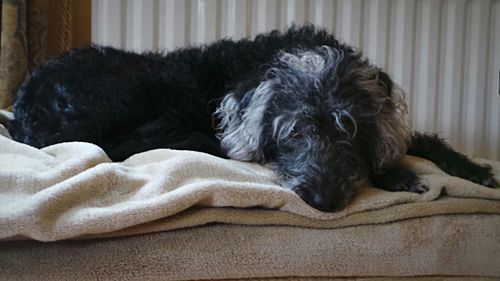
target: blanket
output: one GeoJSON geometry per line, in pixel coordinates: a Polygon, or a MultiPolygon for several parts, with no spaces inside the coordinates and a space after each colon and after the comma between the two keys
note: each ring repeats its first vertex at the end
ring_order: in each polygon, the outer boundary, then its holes
{"type": "MultiPolygon", "coordinates": [[[[447,175],[432,163],[423,159],[408,156],[400,163],[418,174],[428,183],[430,190],[423,194],[404,192],[390,192],[370,186],[359,187],[351,203],[341,211],[329,213],[321,212],[308,206],[292,191],[280,186],[274,173],[267,167],[256,164],[224,159],[198,152],[157,149],[134,155],[123,162],[112,162],[101,148],[90,143],[76,142],[62,143],[38,149],[14,141],[0,134],[0,239],[30,238],[42,241],[52,241],[73,238],[119,236],[178,229],[216,222],[223,223],[255,225],[288,225],[321,228],[336,228],[357,225],[384,223],[412,218],[448,214],[480,213],[485,214],[500,214],[500,189],[492,189],[447,175]]],[[[479,160],[492,166],[500,181],[500,162],[479,160]]]]}

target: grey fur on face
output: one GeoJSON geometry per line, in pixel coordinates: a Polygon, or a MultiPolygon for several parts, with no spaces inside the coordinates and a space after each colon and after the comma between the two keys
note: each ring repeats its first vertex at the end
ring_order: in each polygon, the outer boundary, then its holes
{"type": "Polygon", "coordinates": [[[226,152],[228,156],[234,159],[245,161],[264,161],[264,156],[260,145],[262,134],[262,119],[268,103],[273,94],[271,81],[264,81],[255,89],[250,93],[246,93],[251,96],[250,103],[246,108],[242,109],[233,94],[226,95],[215,114],[221,118],[221,121],[218,128],[221,133],[217,136],[220,138],[222,147],[226,152]]]}
{"type": "Polygon", "coordinates": [[[367,177],[369,166],[379,172],[404,155],[409,131],[404,123],[405,104],[397,92],[392,90],[392,84],[379,69],[367,63],[355,52],[347,53],[343,50],[323,46],[305,50],[296,49],[289,52],[281,52],[267,70],[258,86],[243,93],[230,93],[225,97],[216,113],[221,121],[218,128],[222,147],[230,158],[248,161],[271,161],[287,186],[295,191],[310,204],[320,209],[330,209],[340,207],[349,199],[354,189],[354,183],[367,177]]]}

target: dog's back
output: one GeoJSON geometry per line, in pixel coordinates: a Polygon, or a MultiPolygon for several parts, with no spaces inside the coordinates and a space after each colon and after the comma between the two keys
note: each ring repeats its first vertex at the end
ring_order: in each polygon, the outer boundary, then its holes
{"type": "Polygon", "coordinates": [[[211,117],[220,98],[234,87],[239,87],[238,82],[262,75],[266,69],[260,66],[269,63],[278,52],[298,48],[324,45],[337,46],[338,42],[326,32],[309,26],[299,28],[293,27],[285,33],[275,32],[257,36],[253,41],[244,39],[239,41],[221,40],[211,45],[182,49],[167,54],[153,53],[138,54],[107,47],[94,46],[69,51],[42,65],[23,83],[18,92],[14,108],[15,119],[8,129],[16,140],[38,147],[42,147],[63,141],[86,141],[100,145],[116,160],[147,149],[162,147],[177,147],[159,136],[157,142],[144,144],[134,143],[134,150],[122,151],[116,158],[111,151],[129,138],[143,138],[141,130],[156,130],[156,134],[161,134],[159,130],[168,132],[175,128],[190,128],[216,141],[211,117]]]}

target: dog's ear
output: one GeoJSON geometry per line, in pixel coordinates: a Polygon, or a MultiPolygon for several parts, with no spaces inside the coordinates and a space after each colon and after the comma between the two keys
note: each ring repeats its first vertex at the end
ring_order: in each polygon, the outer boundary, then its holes
{"type": "Polygon", "coordinates": [[[377,98],[380,110],[376,116],[377,129],[380,137],[375,138],[375,145],[372,158],[372,166],[375,172],[382,172],[387,168],[393,165],[403,157],[407,150],[407,143],[410,136],[410,131],[405,121],[406,107],[403,97],[403,93],[397,85],[393,82],[388,74],[379,70],[376,76],[376,80],[379,90],[375,94],[381,96],[377,98]]]}
{"type": "Polygon", "coordinates": [[[228,157],[238,160],[245,161],[253,161],[260,162],[264,161],[264,156],[263,147],[266,141],[263,131],[263,119],[270,100],[273,95],[272,86],[272,82],[268,81],[260,82],[258,87],[247,90],[247,87],[241,87],[230,93],[225,96],[215,113],[215,117],[219,119],[218,132],[218,136],[221,142],[221,147],[228,157]]]}

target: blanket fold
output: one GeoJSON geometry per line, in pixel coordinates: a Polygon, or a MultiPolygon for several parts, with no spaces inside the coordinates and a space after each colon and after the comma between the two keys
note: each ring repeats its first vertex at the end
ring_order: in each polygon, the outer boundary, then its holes
{"type": "MultiPolygon", "coordinates": [[[[367,186],[358,189],[352,202],[340,212],[326,213],[318,211],[305,204],[295,193],[279,186],[276,177],[270,169],[256,164],[223,159],[199,152],[159,149],[137,154],[120,163],[112,163],[103,150],[93,144],[76,142],[58,144],[41,149],[30,147],[0,135],[0,239],[25,237],[43,241],[52,241],[85,236],[94,237],[126,235],[182,228],[216,222],[240,224],[273,224],[325,228],[381,223],[425,216],[462,213],[477,213],[500,214],[500,190],[487,188],[446,174],[429,161],[409,156],[403,160],[403,164],[421,176],[430,185],[430,191],[424,194],[417,194],[405,192],[390,192],[367,186]]],[[[496,175],[500,175],[500,162],[481,160],[492,166],[496,175]]]]}

